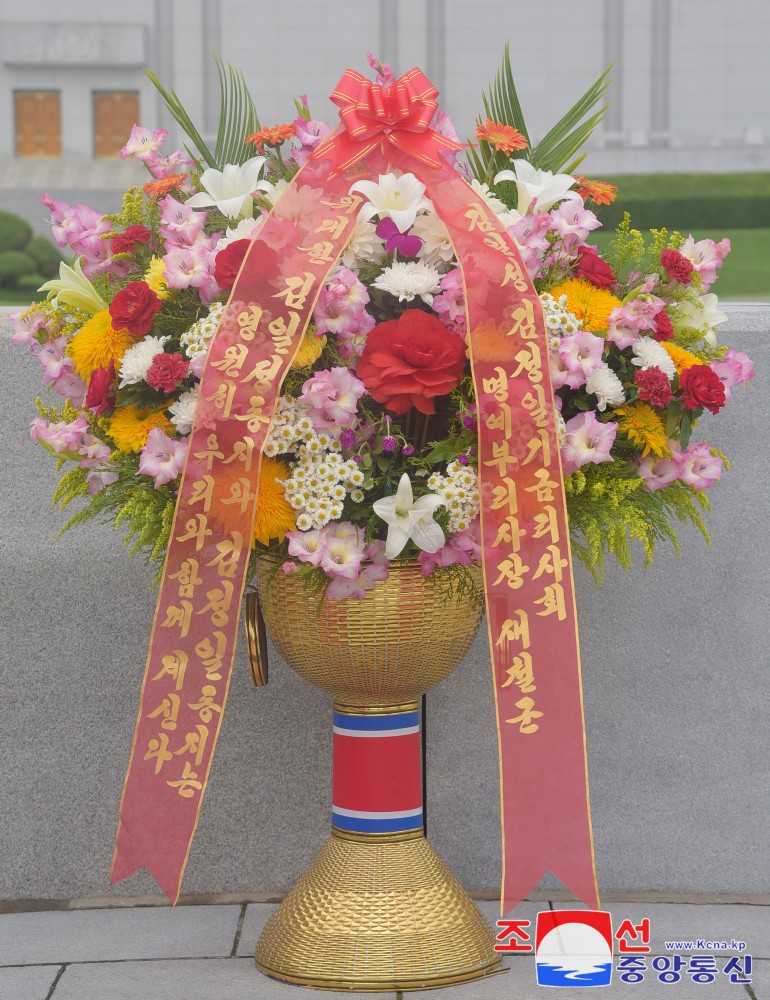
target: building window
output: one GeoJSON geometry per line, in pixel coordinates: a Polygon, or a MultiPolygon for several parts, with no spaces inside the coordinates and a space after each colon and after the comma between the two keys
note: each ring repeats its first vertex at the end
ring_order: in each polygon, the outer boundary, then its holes
{"type": "Polygon", "coordinates": [[[15,152],[17,157],[47,157],[53,158],[61,156],[61,104],[59,91],[31,91],[19,90],[14,92],[15,118],[15,152]]]}
{"type": "Polygon", "coordinates": [[[95,158],[113,158],[127,142],[133,125],[139,122],[139,93],[135,91],[98,91],[93,93],[94,153],[95,158]]]}

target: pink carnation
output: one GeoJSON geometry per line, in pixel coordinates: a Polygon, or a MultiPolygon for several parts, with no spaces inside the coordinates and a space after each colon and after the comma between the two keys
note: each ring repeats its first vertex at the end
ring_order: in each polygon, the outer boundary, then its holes
{"type": "Polygon", "coordinates": [[[304,383],[299,399],[310,407],[309,416],[317,432],[322,430],[338,434],[342,432],[342,426],[357,423],[357,402],[366,392],[365,385],[346,367],[336,367],[332,369],[317,372],[304,383]]]}

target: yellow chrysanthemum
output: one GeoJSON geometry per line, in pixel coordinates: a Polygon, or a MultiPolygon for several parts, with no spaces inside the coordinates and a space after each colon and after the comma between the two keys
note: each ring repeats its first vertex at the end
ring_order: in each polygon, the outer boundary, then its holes
{"type": "Polygon", "coordinates": [[[311,366],[318,358],[327,344],[327,339],[325,335],[319,336],[314,333],[308,332],[305,336],[291,367],[295,369],[302,369],[311,366]]]}
{"type": "Polygon", "coordinates": [[[108,432],[121,452],[136,453],[143,448],[152,429],[159,428],[168,434],[174,433],[174,426],[162,410],[141,409],[133,405],[128,405],[117,408],[108,423],[108,432]]]}
{"type": "Polygon", "coordinates": [[[153,256],[150,261],[143,279],[148,286],[157,294],[159,298],[164,299],[168,297],[168,290],[165,278],[165,273],[166,265],[162,258],[153,256]]]}
{"type": "Polygon", "coordinates": [[[659,414],[646,402],[638,401],[625,407],[617,409],[613,412],[613,416],[618,418],[618,431],[628,438],[631,443],[642,448],[642,458],[651,453],[661,458],[670,457],[671,453],[667,441],[664,424],[659,414]]]}
{"type": "Polygon", "coordinates": [[[671,358],[679,375],[685,370],[695,365],[702,364],[701,359],[691,352],[669,341],[660,344],[664,348],[671,358]]]}
{"type": "Polygon", "coordinates": [[[253,536],[253,540],[267,546],[273,538],[282,541],[287,531],[296,529],[295,513],[285,496],[284,485],[277,481],[288,479],[291,473],[289,466],[281,460],[267,456],[263,456],[260,469],[260,477],[253,536]]]}
{"type": "Polygon", "coordinates": [[[573,278],[565,281],[548,291],[557,301],[561,295],[567,295],[567,310],[583,322],[583,329],[595,333],[607,332],[611,312],[622,304],[618,298],[606,289],[600,288],[583,279],[573,278]]]}
{"type": "Polygon", "coordinates": [[[116,367],[123,355],[136,341],[127,329],[117,331],[113,328],[109,311],[101,310],[91,317],[74,336],[70,342],[68,352],[71,356],[75,372],[87,382],[95,371],[109,367],[110,363],[115,363],[116,367]]]}

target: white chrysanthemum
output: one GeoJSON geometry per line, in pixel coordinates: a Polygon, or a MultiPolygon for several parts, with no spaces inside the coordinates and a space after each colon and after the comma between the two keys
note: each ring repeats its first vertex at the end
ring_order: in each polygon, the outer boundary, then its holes
{"type": "Polygon", "coordinates": [[[632,351],[635,357],[631,362],[642,370],[654,367],[658,368],[671,380],[675,377],[676,370],[673,360],[666,350],[655,340],[650,337],[640,337],[638,341],[632,345],[632,351]]]}
{"type": "Polygon", "coordinates": [[[608,405],[612,408],[619,406],[626,401],[622,384],[616,373],[605,363],[599,368],[588,376],[586,382],[586,391],[597,396],[597,409],[603,412],[608,405]]]}
{"type": "Polygon", "coordinates": [[[122,358],[119,371],[120,379],[119,387],[122,388],[145,381],[147,373],[156,355],[164,352],[163,344],[171,338],[167,336],[161,337],[148,336],[128,349],[122,358]]]}
{"type": "Polygon", "coordinates": [[[446,265],[454,260],[454,252],[447,229],[438,215],[434,212],[417,216],[409,234],[420,238],[424,243],[418,254],[419,259],[428,265],[446,271],[446,265]]]}
{"type": "Polygon", "coordinates": [[[370,221],[358,218],[350,240],[341,257],[341,263],[348,268],[354,268],[359,261],[372,262],[378,262],[384,254],[384,241],[376,233],[376,225],[370,221]]]}
{"type": "Polygon", "coordinates": [[[421,261],[415,262],[397,262],[386,268],[373,284],[374,287],[398,297],[399,301],[410,301],[418,296],[427,304],[432,305],[433,295],[439,293],[441,274],[437,270],[421,261]]]}
{"type": "Polygon", "coordinates": [[[235,228],[228,227],[223,237],[219,239],[216,246],[217,250],[221,250],[233,242],[243,239],[251,239],[255,231],[263,221],[261,217],[257,219],[251,218],[241,219],[235,228]]]}
{"type": "Polygon", "coordinates": [[[182,346],[187,357],[192,359],[197,355],[207,353],[209,345],[216,331],[225,307],[222,303],[211,303],[207,316],[192,325],[180,338],[182,346]]]}
{"type": "Polygon", "coordinates": [[[561,338],[576,333],[582,328],[583,322],[573,315],[566,307],[567,295],[561,295],[557,301],[550,293],[544,293],[539,296],[543,310],[545,322],[549,339],[549,346],[553,349],[557,349],[561,338]]]}
{"type": "Polygon", "coordinates": [[[179,433],[184,436],[189,434],[192,428],[199,392],[199,386],[197,385],[192,389],[185,392],[169,408],[170,417],[171,421],[179,433]]]}

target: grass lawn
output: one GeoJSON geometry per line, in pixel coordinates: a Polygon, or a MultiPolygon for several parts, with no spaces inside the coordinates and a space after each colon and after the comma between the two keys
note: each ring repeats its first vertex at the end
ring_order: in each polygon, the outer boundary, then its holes
{"type": "MultiPolygon", "coordinates": [[[[720,298],[726,300],[761,300],[770,301],[770,229],[727,229],[723,230],[693,230],[692,235],[697,240],[708,238],[718,241],[726,236],[731,240],[732,250],[725,261],[713,289],[720,298]]],[[[600,230],[591,234],[590,242],[596,243],[600,250],[606,246],[612,238],[612,231],[600,230]]]]}
{"type": "Polygon", "coordinates": [[[21,306],[29,304],[35,297],[33,290],[22,292],[4,288],[0,288],[0,306],[21,306]]]}

